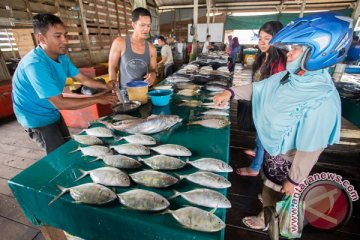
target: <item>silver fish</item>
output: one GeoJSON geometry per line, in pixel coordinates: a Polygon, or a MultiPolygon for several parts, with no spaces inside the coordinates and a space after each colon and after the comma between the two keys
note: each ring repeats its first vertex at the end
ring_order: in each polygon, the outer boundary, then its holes
{"type": "Polygon", "coordinates": [[[229,116],[229,113],[227,111],[219,110],[209,110],[201,113],[204,115],[218,115],[225,116],[229,116]]]}
{"type": "Polygon", "coordinates": [[[123,131],[130,127],[131,126],[138,123],[146,121],[145,119],[140,119],[140,118],[138,119],[131,119],[114,122],[108,122],[99,120],[96,122],[103,124],[109,129],[111,129],[119,131],[123,131]]]}
{"type": "Polygon", "coordinates": [[[123,130],[125,132],[133,134],[152,134],[160,132],[169,129],[176,124],[182,121],[183,120],[176,115],[153,115],[149,117],[145,120],[145,121],[134,124],[123,130]]]}
{"type": "Polygon", "coordinates": [[[156,140],[153,137],[141,134],[137,134],[133,135],[125,136],[118,139],[121,140],[123,139],[130,143],[144,145],[154,145],[156,144],[156,140]]]}
{"type": "Polygon", "coordinates": [[[194,90],[198,90],[202,87],[201,86],[196,84],[190,83],[177,83],[176,86],[177,89],[190,89],[196,91],[194,90]]]}
{"type": "Polygon", "coordinates": [[[87,135],[89,135],[97,137],[113,137],[113,133],[110,129],[103,127],[95,127],[93,128],[86,129],[82,130],[85,131],[87,135]]]}
{"type": "Polygon", "coordinates": [[[180,179],[180,180],[185,178],[186,179],[192,182],[206,187],[215,188],[228,188],[232,185],[231,184],[226,178],[217,174],[211,172],[200,171],[187,175],[178,175],[180,179]]]}
{"type": "Polygon", "coordinates": [[[211,105],[208,105],[204,106],[204,107],[212,109],[219,109],[226,110],[230,109],[230,105],[219,106],[211,105]]]}
{"type": "Polygon", "coordinates": [[[195,100],[182,100],[183,103],[179,104],[179,106],[195,107],[199,107],[202,106],[203,103],[201,101],[195,100]]]}
{"type": "Polygon", "coordinates": [[[182,197],[189,202],[197,205],[206,207],[215,208],[231,208],[231,204],[229,200],[223,195],[220,193],[216,191],[204,188],[200,189],[197,189],[186,192],[179,192],[175,190],[174,191],[175,194],[169,198],[167,199],[172,199],[177,197],[180,196],[182,197]]]}
{"type": "Polygon", "coordinates": [[[146,211],[158,211],[163,210],[169,207],[170,204],[167,199],[162,196],[161,195],[154,192],[149,191],[140,189],[136,189],[124,193],[118,194],[119,199],[120,203],[129,208],[137,210],[146,211]]]}
{"type": "Polygon", "coordinates": [[[192,155],[191,151],[185,147],[180,145],[174,144],[165,144],[154,147],[151,147],[150,149],[160,154],[171,156],[179,156],[188,157],[192,155]]]}
{"type": "Polygon", "coordinates": [[[186,164],[187,163],[177,158],[164,155],[156,155],[146,159],[143,159],[139,157],[138,158],[139,161],[143,161],[146,165],[150,166],[152,169],[159,170],[172,170],[179,169],[185,166],[186,164]]]}
{"type": "Polygon", "coordinates": [[[72,135],[72,138],[76,141],[81,144],[88,145],[103,145],[103,141],[97,137],[89,135],[72,135]]]}
{"type": "Polygon", "coordinates": [[[203,115],[203,116],[196,118],[199,120],[215,119],[220,119],[226,121],[228,121],[228,117],[219,115],[203,115]]]}
{"type": "Polygon", "coordinates": [[[198,90],[196,91],[189,89],[184,89],[182,90],[177,92],[176,94],[179,95],[183,96],[187,96],[192,97],[190,96],[195,96],[199,95],[198,90]]]}
{"type": "Polygon", "coordinates": [[[205,86],[205,89],[212,92],[221,92],[226,89],[226,87],[218,85],[209,85],[205,86]]]}
{"type": "Polygon", "coordinates": [[[126,156],[117,154],[118,155],[112,155],[102,156],[91,161],[90,162],[98,161],[99,160],[103,160],[106,165],[118,168],[128,169],[132,169],[139,168],[143,165],[138,161],[136,160],[126,156]]]}
{"type": "Polygon", "coordinates": [[[142,145],[137,144],[133,144],[129,143],[130,144],[114,145],[110,146],[111,148],[116,150],[119,154],[132,155],[148,155],[150,154],[150,150],[146,147],[142,145]]]}
{"type": "Polygon", "coordinates": [[[130,186],[130,180],[127,174],[124,172],[116,168],[112,167],[103,167],[95,169],[89,171],[85,171],[81,169],[78,170],[83,174],[80,177],[75,180],[76,181],[80,180],[88,175],[90,175],[91,178],[93,182],[104,185],[109,186],[123,187],[127,187],[130,186]]]}
{"type": "Polygon", "coordinates": [[[178,182],[178,179],[168,174],[157,171],[151,170],[144,170],[146,171],[142,171],[131,174],[130,175],[133,181],[137,183],[148,187],[163,188],[173,185],[178,182]]]}
{"type": "Polygon", "coordinates": [[[172,83],[188,82],[192,80],[191,79],[183,77],[177,77],[179,76],[173,77],[169,76],[171,77],[167,77],[166,80],[167,82],[172,83]]]}
{"type": "Polygon", "coordinates": [[[220,119],[207,119],[203,120],[199,120],[193,121],[188,123],[188,125],[195,125],[197,124],[205,127],[217,129],[223,128],[229,125],[230,124],[228,120],[220,119]]]}
{"type": "Polygon", "coordinates": [[[51,204],[58,199],[64,194],[67,192],[70,192],[70,195],[77,203],[95,204],[99,205],[108,203],[116,199],[117,197],[115,193],[106,187],[96,183],[88,183],[80,185],[69,188],[65,188],[60,186],[56,186],[61,190],[61,193],[55,197],[52,201],[49,202],[49,206],[51,204]]]}
{"type": "Polygon", "coordinates": [[[130,115],[124,114],[117,114],[110,117],[112,118],[112,119],[116,121],[131,120],[137,119],[139,118],[130,115]]]}
{"type": "Polygon", "coordinates": [[[88,156],[99,157],[107,155],[113,155],[113,153],[110,148],[104,146],[94,145],[93,146],[83,147],[79,147],[73,151],[69,152],[70,153],[78,151],[81,151],[83,155],[84,156],[88,156]]]}
{"type": "Polygon", "coordinates": [[[204,171],[217,172],[232,172],[233,170],[231,166],[227,164],[223,161],[218,159],[212,158],[203,158],[193,161],[187,161],[185,162],[199,169],[204,171]]]}
{"type": "Polygon", "coordinates": [[[174,210],[167,210],[166,212],[170,213],[180,224],[187,228],[199,231],[208,232],[216,232],[221,230],[225,228],[225,223],[219,218],[214,214],[214,210],[209,212],[195,207],[185,207],[180,209],[174,210]]]}
{"type": "Polygon", "coordinates": [[[159,86],[155,86],[154,89],[159,90],[172,90],[173,86],[171,85],[157,85],[159,86]]]}

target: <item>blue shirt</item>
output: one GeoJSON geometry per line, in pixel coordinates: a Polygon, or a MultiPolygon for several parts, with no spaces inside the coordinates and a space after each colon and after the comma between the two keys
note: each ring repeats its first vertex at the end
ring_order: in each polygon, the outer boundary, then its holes
{"type": "Polygon", "coordinates": [[[13,84],[12,97],[15,115],[22,126],[28,128],[35,128],[49,125],[56,122],[60,119],[60,113],[48,99],[49,98],[62,94],[66,82],[66,78],[75,76],[79,74],[79,70],[75,67],[66,55],[60,55],[57,62],[50,58],[40,46],[38,46],[27,54],[20,62],[13,76],[13,84]]]}

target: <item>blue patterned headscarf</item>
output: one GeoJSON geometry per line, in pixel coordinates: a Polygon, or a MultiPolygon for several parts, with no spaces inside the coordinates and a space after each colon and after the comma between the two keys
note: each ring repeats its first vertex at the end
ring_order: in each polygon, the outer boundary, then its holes
{"type": "Polygon", "coordinates": [[[260,139],[266,151],[273,156],[286,153],[290,150],[296,150],[310,152],[327,147],[327,145],[339,142],[341,122],[341,107],[339,95],[332,81],[327,69],[323,69],[315,71],[306,71],[302,77],[293,73],[289,74],[288,82],[281,84],[280,81],[288,72],[286,71],[276,74],[265,80],[253,84],[253,116],[256,129],[260,139]]]}

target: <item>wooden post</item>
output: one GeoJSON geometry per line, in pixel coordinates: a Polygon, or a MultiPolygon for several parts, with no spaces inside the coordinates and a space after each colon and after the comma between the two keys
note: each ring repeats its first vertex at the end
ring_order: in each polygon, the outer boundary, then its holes
{"type": "Polygon", "coordinates": [[[125,29],[127,35],[128,32],[128,28],[127,15],[126,4],[125,0],[123,0],[123,7],[124,11],[125,23],[125,29]]]}
{"type": "Polygon", "coordinates": [[[91,48],[89,36],[89,32],[86,21],[85,11],[82,0],[78,0],[79,10],[80,16],[80,20],[82,31],[82,35],[84,42],[85,40],[85,45],[87,49],[89,56],[90,62],[93,63],[91,55],[91,48]]]}
{"type": "Polygon", "coordinates": [[[194,32],[192,46],[192,52],[190,56],[190,61],[196,59],[197,53],[197,43],[198,35],[197,31],[198,19],[198,0],[194,0],[193,24],[194,32]]]}
{"type": "Polygon", "coordinates": [[[208,36],[209,32],[209,28],[210,16],[210,11],[211,7],[210,4],[210,0],[206,0],[207,14],[207,28],[206,32],[208,36]]]}
{"type": "Polygon", "coordinates": [[[298,16],[302,18],[303,17],[306,5],[306,0],[303,0],[302,2],[300,15],[298,16]]]}
{"type": "Polygon", "coordinates": [[[118,0],[115,0],[115,4],[116,14],[117,19],[118,33],[120,37],[121,35],[121,31],[120,27],[121,28],[120,24],[119,13],[118,0]]]}
{"type": "Polygon", "coordinates": [[[100,24],[100,20],[97,8],[97,0],[94,0],[95,4],[95,10],[97,18],[97,28],[98,32],[97,36],[98,36],[97,40],[99,40],[99,44],[101,47],[102,50],[103,48],[103,44],[101,36],[102,35],[101,32],[100,24]]]}
{"type": "Polygon", "coordinates": [[[354,21],[354,25],[355,25],[360,14],[360,1],[357,1],[356,5],[353,10],[352,17],[352,18],[354,21]]]}

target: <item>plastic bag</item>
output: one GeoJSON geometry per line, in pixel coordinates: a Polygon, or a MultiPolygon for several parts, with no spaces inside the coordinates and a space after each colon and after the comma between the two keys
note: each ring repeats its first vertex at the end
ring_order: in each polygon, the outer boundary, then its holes
{"type": "Polygon", "coordinates": [[[289,196],[285,196],[281,201],[276,203],[276,211],[278,215],[279,221],[279,229],[280,235],[284,237],[289,239],[296,238],[300,238],[301,236],[304,224],[304,203],[297,199],[293,199],[293,195],[289,196]]]}

